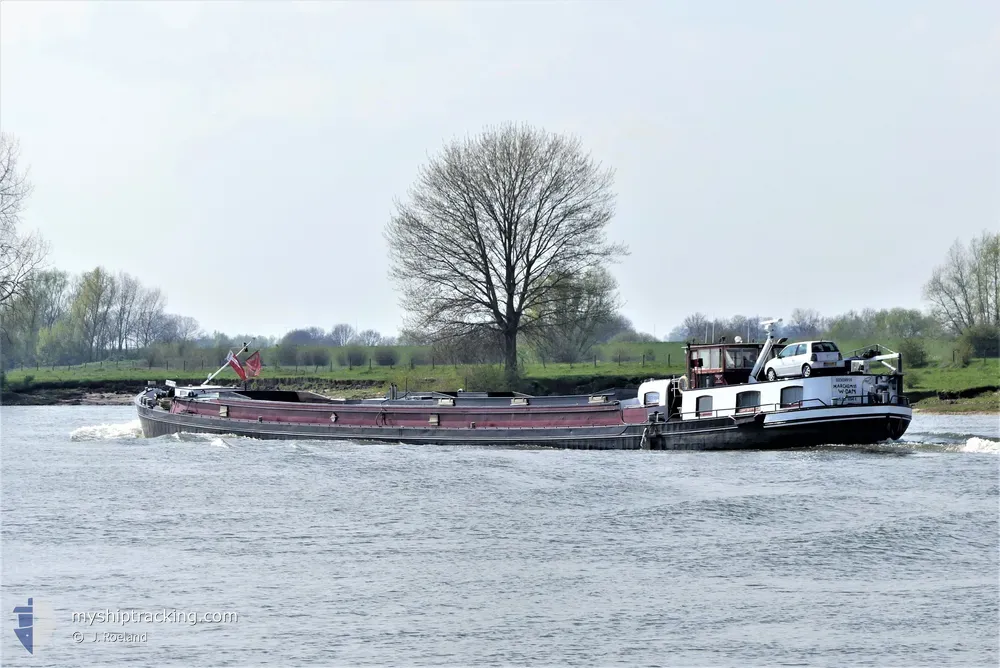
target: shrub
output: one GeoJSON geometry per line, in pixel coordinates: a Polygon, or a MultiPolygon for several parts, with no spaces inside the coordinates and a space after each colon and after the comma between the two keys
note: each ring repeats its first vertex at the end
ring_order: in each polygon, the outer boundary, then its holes
{"type": "Polygon", "coordinates": [[[655,361],[656,357],[655,352],[652,348],[645,350],[644,355],[645,359],[647,362],[651,361],[655,361]]]}
{"type": "Polygon", "coordinates": [[[299,364],[307,366],[325,366],[329,365],[331,359],[329,350],[324,347],[304,347],[299,349],[297,357],[299,364]]]}
{"type": "Polygon", "coordinates": [[[430,356],[426,351],[418,350],[412,350],[409,356],[409,362],[411,366],[426,365],[430,364],[430,356]]]}
{"type": "Polygon", "coordinates": [[[923,380],[923,375],[916,371],[909,371],[904,376],[904,385],[906,389],[913,389],[920,385],[923,380]]]}
{"type": "Polygon", "coordinates": [[[900,345],[900,351],[904,364],[913,368],[921,368],[927,366],[927,354],[922,339],[908,338],[902,341],[900,345]]]}
{"type": "Polygon", "coordinates": [[[971,342],[963,337],[958,340],[956,349],[958,362],[961,367],[967,367],[969,364],[974,354],[974,348],[971,342]]]}
{"type": "Polygon", "coordinates": [[[380,366],[394,367],[399,362],[399,353],[395,348],[389,347],[380,347],[375,349],[374,356],[375,362],[380,366]]]}
{"type": "Polygon", "coordinates": [[[351,346],[338,353],[337,359],[339,366],[362,366],[368,362],[368,357],[365,350],[358,346],[351,346]]]}
{"type": "Polygon", "coordinates": [[[972,351],[970,357],[1000,357],[1000,328],[994,325],[980,324],[967,328],[960,338],[960,343],[965,342],[968,348],[972,351]]]}
{"type": "Polygon", "coordinates": [[[622,347],[618,347],[614,353],[614,357],[612,361],[620,363],[625,363],[630,361],[631,357],[630,358],[631,352],[628,348],[622,347]]]}
{"type": "Polygon", "coordinates": [[[277,356],[278,365],[289,366],[295,366],[298,362],[298,346],[285,344],[276,348],[277,356]]]}
{"type": "Polygon", "coordinates": [[[465,371],[465,377],[466,385],[462,388],[467,391],[503,391],[509,389],[502,366],[498,365],[476,365],[478,366],[468,367],[465,371]]]}

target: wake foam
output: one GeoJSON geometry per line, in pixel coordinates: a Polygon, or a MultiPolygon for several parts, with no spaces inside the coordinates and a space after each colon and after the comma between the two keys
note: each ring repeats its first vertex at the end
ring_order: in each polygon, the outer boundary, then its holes
{"type": "Polygon", "coordinates": [[[217,434],[180,432],[171,434],[168,437],[174,440],[180,442],[199,443],[197,442],[206,443],[213,446],[228,448],[232,446],[217,434]]]}
{"type": "Polygon", "coordinates": [[[977,453],[1000,454],[1000,441],[993,440],[977,437],[972,437],[967,440],[965,444],[948,448],[958,452],[973,453],[977,453]]]}
{"type": "Polygon", "coordinates": [[[84,426],[73,430],[70,434],[70,441],[97,441],[141,438],[142,434],[140,421],[136,419],[128,423],[92,425],[84,426]]]}

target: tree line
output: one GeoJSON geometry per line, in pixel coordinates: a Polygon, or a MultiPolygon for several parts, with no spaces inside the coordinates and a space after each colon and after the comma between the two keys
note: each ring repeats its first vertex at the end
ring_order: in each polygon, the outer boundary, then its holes
{"type": "MultiPolygon", "coordinates": [[[[853,310],[827,318],[812,308],[795,308],[788,317],[773,326],[774,336],[795,339],[807,339],[821,337],[848,340],[904,339],[917,337],[940,338],[946,335],[946,330],[936,318],[917,309],[894,308],[853,310]]],[[[738,336],[747,341],[761,341],[767,336],[760,323],[774,318],[756,315],[751,317],[741,315],[719,318],[709,318],[700,312],[686,317],[683,322],[668,333],[668,340],[695,342],[717,341],[722,337],[731,342],[738,336]]]]}
{"type": "MultiPolygon", "coordinates": [[[[824,338],[859,341],[955,338],[965,343],[974,356],[997,356],[1000,336],[1000,233],[983,232],[966,244],[956,241],[950,249],[943,263],[935,268],[924,288],[924,295],[931,307],[928,312],[905,308],[853,310],[827,318],[814,309],[798,308],[792,310],[790,317],[775,325],[774,335],[795,339],[824,338]]],[[[738,335],[749,341],[762,340],[765,336],[759,323],[771,317],[737,315],[729,318],[709,318],[700,312],[686,317],[683,322],[671,331],[668,338],[677,341],[718,341],[722,336],[731,341],[738,335]]]]}
{"type": "Polygon", "coordinates": [[[22,284],[17,294],[0,306],[5,361],[9,367],[13,363],[71,364],[109,359],[125,359],[158,343],[175,343],[182,348],[192,342],[200,331],[194,318],[166,313],[165,297],[159,289],[143,286],[137,278],[125,273],[113,274],[101,266],[76,276],[57,270],[38,271],[22,284]]]}
{"type": "MultiPolygon", "coordinates": [[[[371,328],[359,331],[347,324],[291,330],[280,338],[255,337],[273,364],[302,364],[353,363],[348,348],[390,349],[393,344],[428,347],[433,359],[463,363],[501,363],[510,382],[526,360],[572,363],[588,359],[594,347],[603,343],[652,341],[622,316],[617,284],[607,267],[629,255],[626,247],[606,238],[615,211],[614,172],[585,152],[579,139],[523,125],[504,124],[447,144],[419,170],[413,184],[385,227],[392,278],[398,288],[406,325],[398,336],[385,337],[371,328]]],[[[8,135],[0,135],[0,342],[5,366],[20,363],[64,364],[130,357],[183,356],[192,350],[214,350],[218,358],[247,337],[203,333],[195,319],[165,312],[165,295],[126,274],[113,274],[101,266],[77,276],[42,268],[47,246],[37,237],[17,229],[31,187],[18,163],[17,145],[8,135]]],[[[777,331],[783,336],[855,339],[975,336],[977,341],[995,341],[1000,319],[1000,235],[985,232],[967,245],[957,242],[923,289],[932,310],[926,314],[916,309],[866,309],[826,318],[812,308],[795,309],[777,331]]],[[[710,319],[700,312],[687,317],[667,338],[674,340],[763,339],[760,315],[710,319]]]]}
{"type": "MultiPolygon", "coordinates": [[[[374,329],[358,329],[344,322],[326,329],[315,326],[290,330],[281,337],[249,334],[206,333],[195,318],[167,312],[165,294],[158,288],[143,285],[139,279],[125,272],[113,273],[101,266],[75,276],[60,270],[38,270],[20,285],[17,294],[0,305],[0,338],[4,368],[23,366],[75,365],[87,362],[133,360],[159,365],[167,360],[198,359],[214,363],[247,340],[264,351],[264,363],[285,366],[363,365],[370,359],[386,367],[402,362],[397,346],[421,347],[427,350],[410,353],[406,361],[416,364],[445,363],[449,364],[502,363],[500,342],[476,334],[440,339],[420,330],[405,329],[397,336],[385,336],[374,329]]],[[[544,362],[578,362],[587,359],[594,345],[624,342],[649,342],[656,338],[636,330],[628,318],[615,314],[565,329],[562,337],[550,336],[536,341],[534,358],[544,362]]]]}

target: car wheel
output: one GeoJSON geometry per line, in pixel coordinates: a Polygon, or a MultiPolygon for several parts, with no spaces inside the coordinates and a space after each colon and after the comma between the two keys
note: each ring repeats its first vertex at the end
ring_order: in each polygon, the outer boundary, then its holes
{"type": "Polygon", "coordinates": [[[766,375],[768,381],[775,381],[777,377],[775,372],[773,368],[769,368],[766,375]]]}
{"type": "Polygon", "coordinates": [[[810,365],[808,364],[804,364],[802,368],[802,376],[807,378],[811,376],[812,370],[810,365]]]}

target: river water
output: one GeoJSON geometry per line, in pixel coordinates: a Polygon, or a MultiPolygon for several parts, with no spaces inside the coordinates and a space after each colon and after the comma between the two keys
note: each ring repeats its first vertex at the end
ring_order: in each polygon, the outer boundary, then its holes
{"type": "Polygon", "coordinates": [[[1,415],[3,666],[81,665],[278,666],[306,665],[797,665],[998,666],[998,485],[1000,458],[998,416],[916,416],[903,442],[869,448],[825,447],[795,451],[717,453],[572,451],[265,441],[197,435],[142,439],[130,407],[3,407],[1,415]],[[33,656],[15,636],[15,609],[33,598],[33,656]]]}

